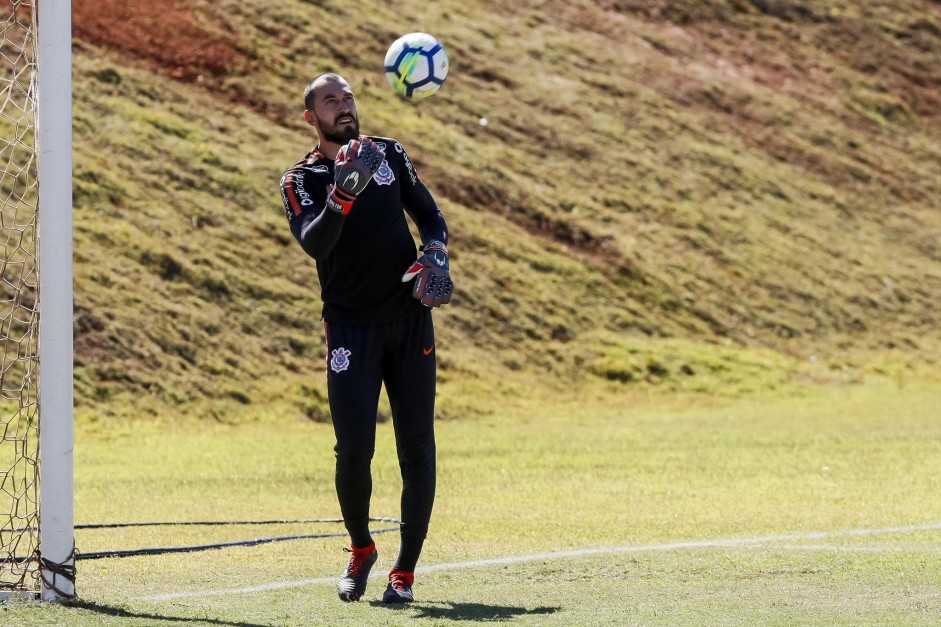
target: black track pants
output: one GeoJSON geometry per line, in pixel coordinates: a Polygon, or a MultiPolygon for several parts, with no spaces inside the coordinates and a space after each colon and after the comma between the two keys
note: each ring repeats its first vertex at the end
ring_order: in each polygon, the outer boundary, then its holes
{"type": "Polygon", "coordinates": [[[385,383],[391,406],[397,451],[403,483],[401,506],[402,551],[399,568],[412,571],[427,531],[435,494],[435,464],[434,413],[436,366],[432,318],[430,310],[417,317],[383,325],[357,326],[326,324],[328,393],[336,440],[336,488],[343,517],[354,546],[367,546],[371,540],[368,528],[369,507],[372,488],[371,461],[375,448],[376,420],[381,383],[385,383]]]}

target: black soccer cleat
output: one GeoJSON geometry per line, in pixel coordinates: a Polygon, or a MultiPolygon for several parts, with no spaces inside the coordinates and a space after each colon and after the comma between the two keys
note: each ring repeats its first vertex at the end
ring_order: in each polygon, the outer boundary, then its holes
{"type": "Polygon", "coordinates": [[[391,570],[389,577],[389,583],[384,593],[383,598],[383,603],[408,603],[414,600],[412,589],[412,585],[414,581],[414,574],[398,570],[391,570]]]}
{"type": "Polygon", "coordinates": [[[352,554],[346,568],[337,585],[338,597],[345,602],[351,602],[359,600],[365,592],[368,578],[371,569],[378,559],[378,552],[374,544],[363,549],[353,549],[343,548],[352,554]]]}

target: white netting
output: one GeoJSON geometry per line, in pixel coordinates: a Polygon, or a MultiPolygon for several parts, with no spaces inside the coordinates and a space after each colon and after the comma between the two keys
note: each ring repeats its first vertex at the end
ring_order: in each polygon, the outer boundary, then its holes
{"type": "Polygon", "coordinates": [[[38,257],[36,234],[38,199],[37,161],[35,152],[36,110],[35,90],[36,74],[35,0],[0,0],[0,247],[0,342],[2,349],[0,360],[0,523],[0,590],[35,590],[38,534],[38,329],[37,287],[38,257]]]}

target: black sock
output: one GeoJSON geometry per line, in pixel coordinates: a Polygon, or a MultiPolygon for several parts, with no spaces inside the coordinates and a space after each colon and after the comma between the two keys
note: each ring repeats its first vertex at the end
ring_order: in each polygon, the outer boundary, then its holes
{"type": "Polygon", "coordinates": [[[350,535],[353,548],[365,548],[374,543],[369,530],[369,522],[368,517],[363,520],[351,521],[346,521],[346,527],[350,535]]]}
{"type": "Polygon", "coordinates": [[[401,545],[398,557],[392,569],[400,570],[412,573],[415,571],[418,560],[423,547],[423,543],[425,538],[425,533],[417,534],[410,534],[403,532],[401,538],[401,545]]]}

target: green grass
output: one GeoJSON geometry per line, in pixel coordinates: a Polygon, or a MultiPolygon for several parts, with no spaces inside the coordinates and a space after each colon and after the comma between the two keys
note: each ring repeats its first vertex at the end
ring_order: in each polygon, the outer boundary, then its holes
{"type": "Polygon", "coordinates": [[[302,87],[313,74],[338,69],[354,83],[364,132],[395,136],[405,144],[450,222],[456,293],[452,305],[437,318],[443,349],[441,411],[446,418],[467,414],[471,391],[500,389],[495,405],[513,397],[511,380],[549,395],[568,381],[583,386],[600,377],[621,381],[626,389],[664,388],[744,392],[762,363],[774,388],[807,381],[805,366],[812,355],[826,379],[937,380],[938,330],[936,295],[941,289],[939,153],[937,9],[927,1],[846,3],[734,2],[614,4],[607,10],[595,3],[443,2],[395,8],[378,3],[356,13],[356,45],[340,45],[315,33],[346,33],[352,18],[342,2],[224,1],[190,6],[209,41],[219,33],[238,54],[223,74],[179,72],[163,64],[179,43],[167,29],[142,28],[155,38],[154,55],[122,48],[105,29],[89,40],[82,25],[75,55],[76,396],[81,413],[107,419],[184,413],[227,423],[266,415],[323,417],[322,344],[315,270],[289,234],[276,187],[281,173],[314,142],[298,108],[302,87]],[[451,51],[452,71],[442,92],[419,104],[402,100],[386,85],[378,64],[389,42],[417,24],[440,37],[451,51]],[[659,354],[683,345],[681,359],[659,354]]]}
{"type": "MultiPolygon", "coordinates": [[[[600,387],[543,410],[511,410],[476,419],[438,422],[439,488],[431,533],[421,562],[424,566],[558,551],[793,535],[752,545],[664,548],[421,573],[416,590],[420,602],[404,610],[376,606],[382,580],[371,582],[366,603],[340,604],[329,582],[260,592],[145,601],[151,595],[230,589],[335,576],[343,566],[342,539],[310,540],[178,555],[80,561],[77,607],[42,606],[18,601],[5,603],[0,611],[11,624],[162,624],[166,623],[279,625],[398,624],[413,617],[429,624],[458,624],[472,620],[530,624],[929,625],[941,610],[936,593],[939,529],[853,536],[838,532],[941,522],[941,426],[937,388],[832,386],[807,394],[730,399],[679,393],[673,398],[623,394],[616,401],[600,387]],[[815,532],[837,532],[829,537],[802,536],[815,532]]],[[[144,422],[115,428],[82,422],[76,437],[76,516],[77,522],[335,517],[338,513],[332,483],[331,427],[299,420],[228,426],[191,422],[144,422]]],[[[340,530],[331,524],[281,527],[159,528],[78,532],[78,549],[87,552],[340,530]]],[[[397,515],[399,483],[389,423],[381,425],[375,468],[374,515],[397,515]]],[[[381,574],[390,567],[397,545],[396,534],[377,535],[381,574]]]]}

